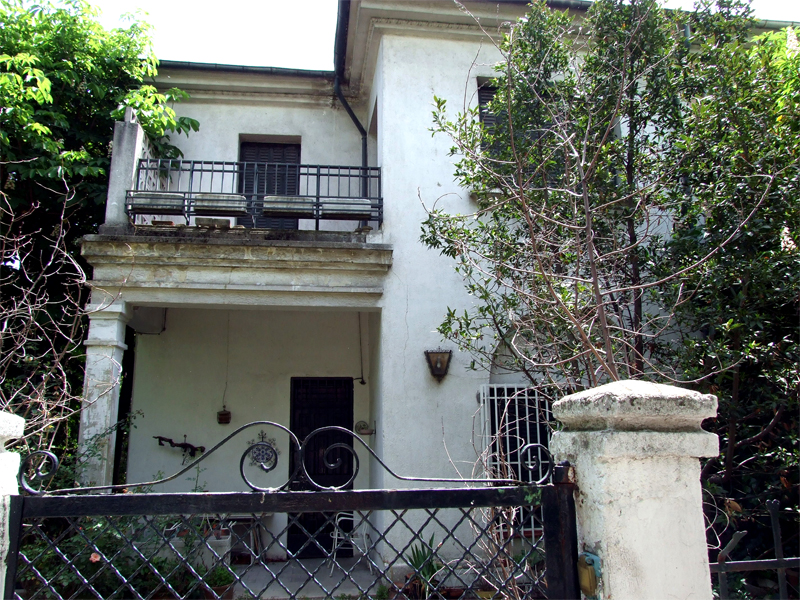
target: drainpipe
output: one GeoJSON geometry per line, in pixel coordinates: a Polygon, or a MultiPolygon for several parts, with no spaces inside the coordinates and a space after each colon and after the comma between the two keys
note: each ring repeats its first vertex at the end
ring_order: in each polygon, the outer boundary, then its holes
{"type": "Polygon", "coordinates": [[[342,93],[340,83],[340,76],[336,74],[334,82],[334,90],[339,100],[345,109],[361,135],[362,157],[362,195],[367,198],[368,194],[367,185],[368,181],[367,177],[368,157],[367,134],[366,131],[352,110],[349,104],[342,93]]]}
{"type": "MultiPolygon", "coordinates": [[[[358,119],[341,91],[341,79],[343,79],[350,8],[350,0],[339,0],[337,24],[334,54],[335,69],[334,92],[356,127],[361,136],[362,154],[362,197],[368,197],[368,156],[367,133],[363,126],[358,119]]],[[[361,222],[361,226],[367,222],[361,222]]]]}

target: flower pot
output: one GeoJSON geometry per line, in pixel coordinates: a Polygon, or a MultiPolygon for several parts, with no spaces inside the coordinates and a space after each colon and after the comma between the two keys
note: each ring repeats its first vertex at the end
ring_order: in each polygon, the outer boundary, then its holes
{"type": "Polygon", "coordinates": [[[233,600],[234,588],[234,584],[228,584],[230,585],[213,586],[209,590],[207,586],[204,590],[204,597],[208,600],[216,600],[217,598],[225,600],[233,600]]]}

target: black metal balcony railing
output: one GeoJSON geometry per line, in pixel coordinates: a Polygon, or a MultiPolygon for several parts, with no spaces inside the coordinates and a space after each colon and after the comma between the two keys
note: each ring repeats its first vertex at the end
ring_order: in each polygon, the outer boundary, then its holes
{"type": "Polygon", "coordinates": [[[141,159],[138,165],[134,188],[127,193],[126,210],[133,219],[144,215],[184,217],[189,225],[191,217],[235,217],[239,226],[256,227],[263,218],[298,219],[314,219],[319,229],[319,220],[348,220],[382,222],[383,214],[380,167],[364,167],[275,163],[203,161],[170,159],[141,159]]]}

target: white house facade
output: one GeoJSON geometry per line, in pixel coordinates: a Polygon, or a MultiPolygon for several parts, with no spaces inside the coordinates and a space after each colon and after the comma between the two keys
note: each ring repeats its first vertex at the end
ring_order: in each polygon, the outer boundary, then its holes
{"type": "MultiPolygon", "coordinates": [[[[455,185],[448,139],[430,134],[434,94],[456,107],[477,105],[478,81],[493,76],[493,64],[501,57],[486,34],[525,12],[522,2],[468,2],[469,15],[450,2],[340,1],[334,72],[163,62],[157,86],[182,88],[192,95],[175,110],[200,122],[200,132],[175,140],[185,156],[182,160],[150,159],[145,138],[132,113],[117,125],[105,225],[84,239],[82,252],[93,268],[84,407],[81,422],[82,444],[97,443],[101,455],[84,472],[85,483],[108,485],[123,473],[130,484],[177,472],[191,457],[186,445],[210,449],[240,426],[253,421],[274,421],[302,438],[315,428],[334,425],[359,429],[366,444],[396,473],[421,477],[470,477],[476,457],[475,435],[483,425],[477,398],[493,376],[468,369],[470,358],[454,350],[448,373],[439,381],[431,373],[424,353],[443,344],[436,329],[449,306],[467,308],[472,302],[449,260],[428,249],[418,240],[427,205],[467,214],[477,208],[468,191],[455,185]],[[124,462],[115,436],[106,432],[128,414],[134,415],[124,462]]],[[[161,491],[231,491],[247,489],[236,468],[248,442],[271,439],[279,451],[277,467],[258,481],[261,486],[279,486],[289,478],[292,451],[286,431],[264,425],[243,432],[187,476],[160,486],[161,491]]],[[[359,460],[353,488],[401,487],[355,443],[359,460]]],[[[351,475],[347,465],[327,482],[336,486],[351,475]]],[[[580,3],[555,2],[556,7],[582,9],[580,3]]]]}

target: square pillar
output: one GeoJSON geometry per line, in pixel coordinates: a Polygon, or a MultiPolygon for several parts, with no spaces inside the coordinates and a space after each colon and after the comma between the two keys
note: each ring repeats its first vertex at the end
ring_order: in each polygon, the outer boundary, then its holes
{"type": "Polygon", "coordinates": [[[100,228],[101,233],[112,233],[116,231],[126,231],[128,224],[128,218],[125,211],[126,195],[127,191],[133,188],[139,160],[142,156],[146,140],[144,130],[138,122],[132,109],[127,108],[125,112],[125,120],[115,122],[113,142],[113,149],[109,175],[109,183],[107,196],[105,222],[100,228]]]}
{"type": "Polygon", "coordinates": [[[717,397],[671,386],[637,381],[620,381],[565,397],[553,405],[553,415],[567,427],[554,435],[550,445],[556,461],[568,460],[575,468],[579,551],[598,555],[601,562],[601,580],[598,598],[617,600],[640,600],[646,598],[712,599],[712,594],[702,502],[699,457],[718,456],[718,437],[701,429],[702,420],[716,415],[717,397]]]}
{"type": "Polygon", "coordinates": [[[111,485],[113,474],[115,435],[113,428],[117,422],[122,366],[122,356],[127,347],[124,342],[126,325],[131,318],[133,312],[123,301],[103,308],[87,307],[90,322],[88,337],[85,342],[86,356],[84,390],[80,420],[79,449],[82,460],[80,475],[81,484],[86,486],[111,485]]]}

